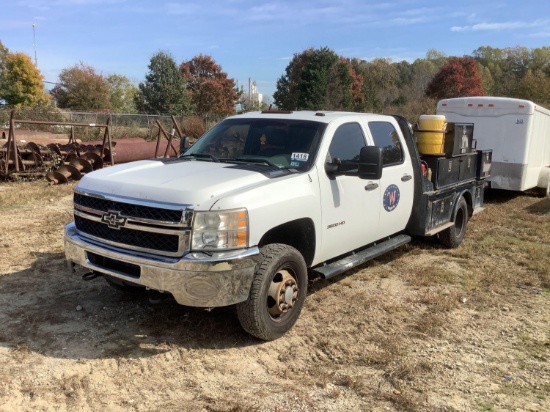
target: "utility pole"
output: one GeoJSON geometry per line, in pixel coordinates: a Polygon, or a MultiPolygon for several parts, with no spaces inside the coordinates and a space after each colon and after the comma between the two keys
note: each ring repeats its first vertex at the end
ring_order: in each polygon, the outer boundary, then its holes
{"type": "Polygon", "coordinates": [[[35,23],[32,24],[33,30],[33,45],[34,49],[35,65],[37,68],[37,56],[36,49],[35,32],[35,23]]]}

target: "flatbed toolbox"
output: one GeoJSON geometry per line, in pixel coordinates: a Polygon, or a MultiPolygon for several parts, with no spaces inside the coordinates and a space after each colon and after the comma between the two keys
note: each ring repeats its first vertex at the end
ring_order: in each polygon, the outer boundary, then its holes
{"type": "Polygon", "coordinates": [[[422,160],[427,166],[428,176],[434,185],[434,189],[440,189],[467,181],[489,177],[493,150],[476,150],[476,141],[473,137],[474,125],[469,123],[447,123],[444,116],[438,115],[422,115],[416,128],[417,146],[422,160]]]}

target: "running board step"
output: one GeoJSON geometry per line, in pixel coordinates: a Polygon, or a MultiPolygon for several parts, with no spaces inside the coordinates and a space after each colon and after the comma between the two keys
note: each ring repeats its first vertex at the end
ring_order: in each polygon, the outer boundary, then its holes
{"type": "Polygon", "coordinates": [[[337,261],[312,269],[326,279],[327,279],[340,274],[367,261],[371,260],[383,254],[399,247],[411,241],[411,237],[407,235],[402,234],[375,245],[356,253],[345,257],[337,261]]]}

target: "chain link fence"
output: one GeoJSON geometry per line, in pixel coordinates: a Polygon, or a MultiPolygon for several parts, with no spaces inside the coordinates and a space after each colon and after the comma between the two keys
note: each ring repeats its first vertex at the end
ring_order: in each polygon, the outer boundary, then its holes
{"type": "MultiPolygon", "coordinates": [[[[112,139],[120,139],[134,137],[139,137],[148,140],[155,140],[159,134],[159,122],[167,133],[174,134],[174,128],[171,116],[167,116],[143,114],[120,114],[100,112],[86,112],[64,111],[48,108],[18,109],[0,108],[0,130],[6,134],[9,128],[10,116],[14,109],[14,119],[54,122],[67,122],[93,124],[106,124],[110,118],[112,139]]],[[[224,117],[211,115],[202,117],[196,116],[180,116],[173,116],[181,132],[192,139],[196,139],[220,121],[224,117]]],[[[23,125],[26,129],[53,133],[69,137],[71,133],[71,127],[60,125],[23,125]]],[[[75,137],[84,141],[102,138],[104,130],[96,128],[74,127],[75,137]]],[[[24,127],[16,124],[15,128],[24,127]]]]}

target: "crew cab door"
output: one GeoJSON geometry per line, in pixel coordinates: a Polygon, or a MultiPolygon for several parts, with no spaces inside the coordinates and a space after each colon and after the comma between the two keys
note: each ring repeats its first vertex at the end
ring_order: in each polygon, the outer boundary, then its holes
{"type": "MultiPolygon", "coordinates": [[[[345,175],[346,166],[342,166],[348,161],[357,162],[362,147],[366,146],[366,137],[362,125],[358,122],[349,122],[341,125],[335,130],[327,153],[320,154],[327,157],[325,161],[330,164],[337,158],[343,164],[338,173],[332,174],[326,171],[320,170],[319,177],[321,197],[322,225],[321,229],[322,243],[317,256],[318,260],[323,261],[351,251],[379,239],[378,229],[381,204],[381,190],[378,181],[371,181],[360,178],[356,175],[345,175]]],[[[349,165],[350,171],[354,167],[358,166],[349,165]]]]}
{"type": "Polygon", "coordinates": [[[382,196],[380,204],[379,224],[377,232],[380,238],[392,235],[405,229],[412,211],[414,192],[414,178],[412,163],[404,139],[397,123],[389,120],[368,121],[368,128],[373,141],[374,145],[383,148],[383,168],[382,177],[379,182],[382,196]]]}

